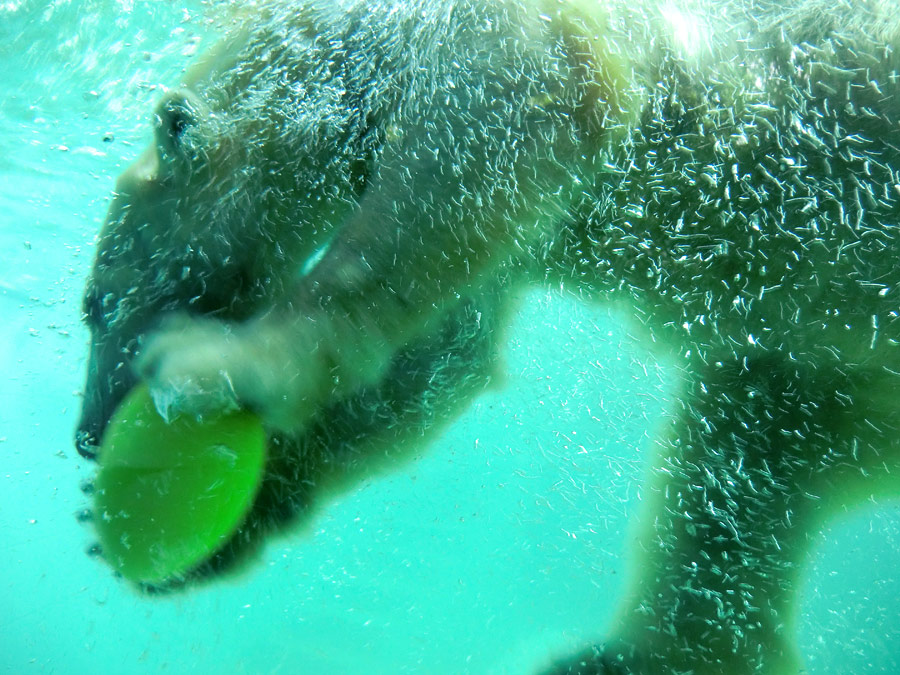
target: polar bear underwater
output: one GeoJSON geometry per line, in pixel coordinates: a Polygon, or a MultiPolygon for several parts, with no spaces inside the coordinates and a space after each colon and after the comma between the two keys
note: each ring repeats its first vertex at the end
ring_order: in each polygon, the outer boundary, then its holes
{"type": "Polygon", "coordinates": [[[838,7],[824,2],[594,0],[323,2],[264,3],[235,13],[226,37],[163,96],[154,114],[155,142],[119,178],[87,287],[84,312],[93,337],[77,448],[91,457],[112,411],[137,381],[146,381],[163,412],[199,414],[237,404],[257,412],[268,429],[270,453],[262,490],[241,532],[193,575],[208,578],[246,557],[267,535],[297,519],[329,485],[344,485],[419,447],[498,372],[503,328],[526,284],[559,284],[578,296],[629,306],[655,348],[675,358],[684,372],[674,420],[660,440],[660,460],[651,473],[634,578],[607,643],[553,664],[549,673],[797,673],[803,670],[793,642],[798,580],[812,538],[830,515],[869,499],[895,495],[900,469],[900,91],[900,26],[889,0],[853,0],[838,7]]]}

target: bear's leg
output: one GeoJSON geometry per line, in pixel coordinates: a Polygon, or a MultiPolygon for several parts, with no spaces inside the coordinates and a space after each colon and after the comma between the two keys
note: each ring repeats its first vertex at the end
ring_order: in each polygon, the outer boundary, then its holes
{"type": "Polygon", "coordinates": [[[619,611],[609,642],[555,668],[554,673],[603,673],[782,674],[802,672],[794,640],[798,588],[807,555],[824,520],[831,514],[873,496],[897,492],[900,469],[900,438],[891,373],[804,365],[778,354],[702,365],[694,370],[653,474],[633,560],[632,587],[619,611]]]}
{"type": "Polygon", "coordinates": [[[194,581],[240,571],[271,535],[289,528],[307,526],[319,505],[377,473],[398,466],[427,447],[431,440],[502,373],[500,348],[511,313],[518,307],[518,295],[491,287],[476,298],[464,298],[435,331],[396,355],[382,381],[320,411],[302,436],[292,437],[275,434],[270,436],[266,472],[253,508],[240,529],[219,551],[186,578],[152,590],[160,591],[178,588],[184,581],[194,581]]]}

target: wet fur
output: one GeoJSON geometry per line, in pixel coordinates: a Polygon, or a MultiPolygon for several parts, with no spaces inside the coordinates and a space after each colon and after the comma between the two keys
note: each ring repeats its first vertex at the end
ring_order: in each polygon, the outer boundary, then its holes
{"type": "Polygon", "coordinates": [[[268,422],[272,455],[260,500],[241,534],[196,574],[217,574],[316,503],[327,486],[344,486],[382,464],[384,455],[400,459],[486,385],[497,367],[496,347],[520,289],[530,283],[561,284],[581,297],[629,305],[655,348],[676,359],[685,373],[674,420],[661,439],[629,590],[607,645],[561,661],[554,672],[627,673],[799,673],[793,638],[797,586],[811,535],[834,511],[895,492],[900,459],[896,392],[900,375],[900,233],[900,151],[892,139],[900,114],[896,24],[886,3],[872,0],[834,17],[818,3],[696,2],[682,8],[696,32],[685,42],[666,6],[609,3],[602,17],[590,3],[423,2],[392,14],[376,2],[346,11],[270,7],[193,70],[156,110],[157,143],[120,179],[85,300],[94,337],[79,447],[89,453],[116,403],[140,376],[149,381],[161,405],[192,413],[234,402],[255,409],[268,422]]]}

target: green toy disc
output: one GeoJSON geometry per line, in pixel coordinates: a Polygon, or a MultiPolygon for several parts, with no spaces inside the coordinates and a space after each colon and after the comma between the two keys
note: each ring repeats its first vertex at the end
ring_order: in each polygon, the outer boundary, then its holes
{"type": "Polygon", "coordinates": [[[265,435],[259,417],[247,412],[230,413],[201,422],[184,415],[167,424],[157,413],[146,385],[133,390],[115,412],[105,432],[99,455],[99,470],[95,484],[95,519],[104,558],[129,581],[153,584],[179,578],[216,552],[234,534],[250,509],[261,482],[265,460],[265,435]]]}

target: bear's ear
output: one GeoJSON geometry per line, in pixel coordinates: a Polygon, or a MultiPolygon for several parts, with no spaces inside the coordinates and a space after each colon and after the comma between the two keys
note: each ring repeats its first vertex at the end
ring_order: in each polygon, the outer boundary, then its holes
{"type": "Polygon", "coordinates": [[[154,118],[154,129],[157,146],[162,157],[170,159],[189,159],[194,153],[185,137],[187,131],[196,125],[201,118],[205,107],[203,103],[196,94],[186,89],[177,89],[167,92],[157,106],[154,118]]]}

